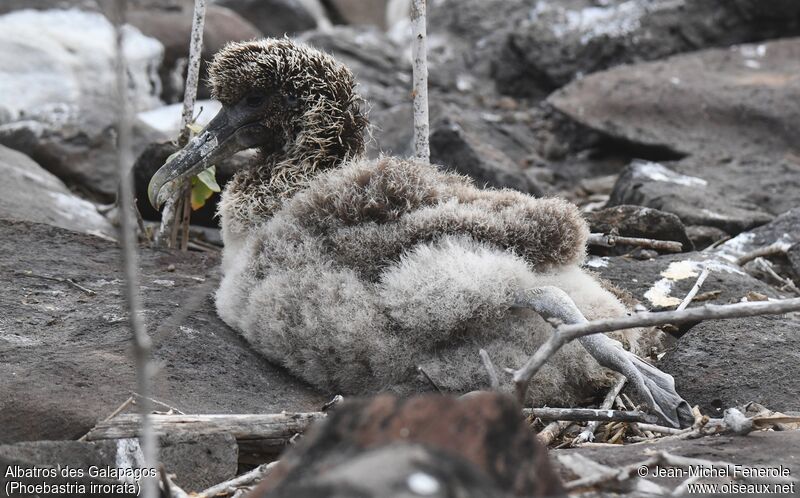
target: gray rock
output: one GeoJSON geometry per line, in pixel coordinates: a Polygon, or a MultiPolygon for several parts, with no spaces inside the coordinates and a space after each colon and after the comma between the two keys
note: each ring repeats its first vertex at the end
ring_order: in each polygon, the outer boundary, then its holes
{"type": "Polygon", "coordinates": [[[800,244],[796,244],[791,247],[787,253],[787,256],[792,267],[795,275],[795,281],[800,278],[800,244]]]}
{"type": "Polygon", "coordinates": [[[79,232],[114,236],[116,231],[105,217],[98,212],[94,204],[78,197],[68,190],[64,183],[28,157],[21,153],[0,145],[0,176],[4,179],[0,184],[0,218],[7,220],[27,221],[47,224],[79,232]]]}
{"type": "MultiPolygon", "coordinates": [[[[112,242],[40,224],[0,221],[0,274],[0,359],[0,443],[48,439],[77,439],[122,404],[136,388],[131,335],[127,322],[119,248],[112,242]],[[97,293],[90,296],[71,285],[37,277],[37,275],[68,278],[97,293]]],[[[154,343],[153,356],[157,366],[153,397],[188,413],[271,413],[283,410],[308,411],[318,409],[333,393],[319,394],[254,353],[244,340],[217,317],[210,294],[215,290],[218,258],[210,253],[182,253],[141,249],[139,275],[144,303],[144,317],[154,343]],[[178,326],[163,324],[177,311],[189,314],[178,326]]]]}
{"type": "Polygon", "coordinates": [[[762,316],[738,319],[705,321],[693,327],[660,361],[659,368],[674,376],[677,390],[691,405],[699,404],[703,412],[720,417],[725,408],[741,405],[753,401],[777,411],[791,411],[800,410],[800,378],[795,374],[800,364],[800,320],[780,316],[762,316]]]}
{"type": "Polygon", "coordinates": [[[315,18],[305,5],[305,0],[217,0],[217,3],[232,10],[250,22],[266,36],[282,36],[286,34],[291,35],[317,28],[317,22],[315,18]]]}
{"type": "Polygon", "coordinates": [[[556,109],[585,127],[625,145],[632,157],[650,157],[657,161],[684,158],[668,166],[683,175],[700,177],[732,202],[758,205],[762,211],[776,215],[800,205],[800,178],[797,174],[796,142],[789,131],[800,118],[800,108],[786,103],[795,102],[800,89],[793,75],[800,71],[800,39],[788,39],[724,49],[707,50],[673,57],[663,61],[622,66],[575,81],[552,95],[548,100],[556,109]]]}
{"type": "Polygon", "coordinates": [[[775,244],[782,246],[785,250],[800,243],[800,208],[795,208],[779,216],[769,223],[749,231],[740,234],[736,237],[718,246],[713,252],[721,257],[733,261],[749,252],[775,244]]]}
{"type": "Polygon", "coordinates": [[[101,9],[98,0],[5,0],[0,6],[0,15],[19,10],[28,9],[42,10],[59,9],[72,9],[70,8],[92,11],[100,11],[101,9]]]}
{"type": "Polygon", "coordinates": [[[168,472],[175,475],[175,483],[188,492],[194,491],[198,492],[235,477],[238,469],[238,447],[235,437],[230,434],[216,434],[186,437],[173,435],[159,437],[159,462],[163,464],[168,472]]]}
{"type": "Polygon", "coordinates": [[[413,157],[413,108],[411,103],[402,103],[388,108],[379,110],[373,109],[370,113],[370,130],[372,139],[367,145],[367,155],[374,158],[382,154],[404,157],[413,157]]]}
{"type": "MultiPolygon", "coordinates": [[[[128,15],[128,22],[139,29],[146,35],[160,41],[164,47],[164,58],[157,71],[162,83],[161,98],[168,103],[182,102],[184,90],[186,68],[193,15],[193,2],[184,2],[184,7],[170,10],[141,8],[133,9],[128,15]]],[[[208,98],[210,91],[207,85],[207,62],[228,42],[255,39],[265,35],[253,23],[253,19],[249,17],[245,18],[233,10],[219,5],[208,4],[203,34],[203,45],[198,94],[200,98],[208,98]]]]}
{"type": "Polygon", "coordinates": [[[590,226],[590,230],[594,233],[610,233],[616,229],[619,236],[647,238],[659,240],[677,241],[683,244],[684,253],[694,249],[693,244],[687,235],[686,228],[678,217],[673,214],[645,207],[628,205],[620,205],[584,214],[590,226]]]}
{"type": "MultiPolygon", "coordinates": [[[[22,151],[71,186],[92,194],[104,202],[112,200],[116,191],[116,161],[114,125],[117,119],[117,100],[115,92],[115,36],[112,24],[100,13],[75,10],[24,10],[0,16],[0,61],[2,86],[0,93],[0,105],[12,114],[12,120],[0,125],[0,144],[22,151]]],[[[128,81],[132,102],[137,110],[145,110],[159,105],[160,80],[157,73],[163,53],[163,47],[159,41],[143,35],[135,27],[127,26],[125,40],[128,81]]],[[[141,125],[134,129],[134,147],[138,153],[143,145],[162,137],[141,125]]]]}
{"type": "Polygon", "coordinates": [[[798,93],[798,86],[793,77],[800,69],[796,55],[800,49],[800,39],[785,39],[754,45],[744,45],[731,48],[706,50],[672,57],[662,61],[621,66],[574,81],[549,97],[548,103],[578,122],[614,137],[640,144],[667,147],[685,154],[703,154],[713,150],[728,158],[740,156],[742,151],[769,151],[792,149],[795,144],[788,128],[800,118],[800,109],[788,104],[798,93]]]}
{"type": "Polygon", "coordinates": [[[641,261],[623,257],[593,257],[588,260],[587,266],[614,285],[628,292],[646,307],[655,311],[674,309],[683,299],[695,283],[704,264],[710,269],[710,273],[702,287],[700,293],[717,291],[716,297],[706,302],[713,304],[727,304],[739,301],[753,291],[774,298],[781,297],[780,293],[765,283],[750,276],[737,266],[715,256],[704,253],[688,253],[686,254],[663,255],[653,260],[641,261]]]}
{"type": "MultiPolygon", "coordinates": [[[[0,63],[3,85],[0,94],[0,106],[10,110],[17,119],[32,119],[58,128],[90,122],[111,123],[116,116],[115,71],[115,37],[113,25],[100,13],[75,10],[22,10],[0,16],[0,63]]],[[[128,68],[128,86],[130,99],[137,110],[145,110],[159,105],[160,82],[157,73],[163,54],[163,46],[155,39],[145,36],[133,26],[126,26],[124,47],[128,68]]]]}
{"type": "Polygon", "coordinates": [[[544,195],[542,189],[528,176],[523,173],[504,153],[484,141],[481,137],[473,135],[451,119],[445,118],[433,125],[430,136],[431,161],[453,171],[472,177],[478,185],[499,188],[510,188],[538,196],[544,195]]]}
{"type": "Polygon", "coordinates": [[[357,81],[359,94],[368,102],[370,111],[388,108],[403,103],[410,102],[411,74],[411,62],[403,56],[403,48],[378,30],[343,26],[338,26],[328,30],[314,30],[302,34],[297,38],[331,54],[353,71],[357,81]]]}
{"type": "Polygon", "coordinates": [[[370,25],[382,28],[386,28],[386,7],[390,0],[372,0],[368,2],[361,0],[327,0],[325,4],[333,21],[339,24],[366,25],[370,25]]]}
{"type": "Polygon", "coordinates": [[[737,202],[724,191],[719,190],[714,184],[701,177],[680,174],[658,163],[636,160],[621,172],[608,201],[608,206],[631,204],[644,206],[675,214],[687,225],[705,225],[719,228],[732,235],[766,223],[772,219],[771,215],[762,211],[757,205],[744,202],[737,202]]]}
{"type": "Polygon", "coordinates": [[[691,239],[697,250],[703,250],[715,243],[721,240],[728,238],[729,236],[726,232],[718,228],[714,227],[699,225],[691,225],[686,228],[687,236],[691,239]]]}
{"type": "Polygon", "coordinates": [[[529,2],[527,19],[509,35],[493,66],[494,77],[500,90],[505,93],[529,97],[542,97],[580,75],[584,75],[624,63],[660,59],[670,55],[709,47],[722,46],[797,35],[800,31],[800,5],[790,0],[690,0],[686,1],[662,0],[617,1],[605,2],[602,6],[586,1],[551,1],[529,2]]]}
{"type": "MultiPolygon", "coordinates": [[[[34,121],[23,121],[0,126],[0,144],[24,153],[73,188],[82,192],[101,202],[109,203],[115,200],[118,187],[117,151],[115,145],[115,126],[111,124],[96,129],[87,123],[78,127],[51,128],[34,121]]],[[[149,143],[169,140],[167,136],[140,122],[135,122],[132,132],[132,151],[134,156],[138,156],[149,143]]]]}

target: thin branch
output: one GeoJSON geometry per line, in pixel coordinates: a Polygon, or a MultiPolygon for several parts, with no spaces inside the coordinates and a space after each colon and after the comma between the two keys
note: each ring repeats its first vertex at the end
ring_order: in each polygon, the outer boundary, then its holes
{"type": "Polygon", "coordinates": [[[161,480],[162,485],[162,489],[166,492],[169,498],[189,498],[189,495],[185,491],[172,481],[171,477],[167,474],[166,470],[162,464],[159,468],[159,472],[161,480]]]}
{"type": "Polygon", "coordinates": [[[255,469],[230,480],[211,487],[193,496],[195,498],[212,498],[221,494],[229,494],[234,492],[239,488],[254,485],[270,474],[272,469],[280,462],[277,461],[261,465],[255,469]]]}
{"type": "Polygon", "coordinates": [[[553,421],[537,434],[537,438],[544,446],[548,446],[573,422],[569,421],[553,421]]]}
{"type": "MultiPolygon", "coordinates": [[[[203,34],[206,11],[206,0],[195,0],[194,11],[190,44],[190,49],[182,112],[180,134],[178,140],[178,146],[183,147],[188,143],[190,132],[188,126],[193,120],[194,107],[196,102],[200,63],[202,56],[203,34]]],[[[173,186],[164,186],[169,188],[169,194],[162,215],[162,222],[155,239],[157,245],[173,247],[177,246],[177,227],[182,227],[181,236],[181,249],[186,250],[188,246],[188,221],[191,212],[190,203],[191,190],[187,181],[175,181],[173,186]]]]}
{"type": "Polygon", "coordinates": [[[656,433],[671,435],[676,435],[685,434],[694,430],[693,428],[679,429],[652,424],[644,423],[636,423],[635,425],[639,430],[644,431],[648,431],[656,433]]]}
{"type": "Polygon", "coordinates": [[[427,0],[412,0],[411,11],[411,18],[413,34],[412,48],[413,68],[413,87],[414,131],[415,157],[426,162],[430,162],[429,125],[428,82],[427,48],[426,6],[427,0]]]}
{"type": "Polygon", "coordinates": [[[617,245],[626,245],[654,249],[666,252],[682,252],[683,248],[682,243],[675,241],[666,241],[654,239],[625,237],[609,234],[595,233],[591,233],[586,244],[591,245],[605,247],[613,247],[617,245]]]}
{"type": "Polygon", "coordinates": [[[489,377],[489,381],[491,389],[495,391],[499,389],[500,384],[498,375],[493,363],[486,350],[480,348],[479,354],[485,368],[489,377]]]}
{"type": "Polygon", "coordinates": [[[514,372],[514,380],[518,391],[524,391],[533,376],[563,345],[577,338],[593,334],[640,327],[703,321],[704,320],[739,318],[770,314],[781,314],[800,311],[800,298],[773,301],[737,303],[728,305],[708,305],[677,311],[653,312],[640,312],[626,317],[596,320],[583,323],[567,324],[559,326],[550,337],[531,357],[522,368],[514,372]]]}
{"type": "MultiPolygon", "coordinates": [[[[617,378],[614,384],[605,397],[603,402],[599,408],[603,410],[608,410],[612,408],[615,400],[624,386],[627,380],[622,374],[616,374],[617,378]]],[[[599,425],[599,421],[594,420],[589,422],[584,430],[573,440],[572,445],[583,443],[594,439],[594,433],[599,425]]]]}
{"type": "Polygon", "coordinates": [[[743,266],[747,263],[759,257],[765,257],[779,255],[785,255],[791,246],[791,245],[784,241],[779,241],[764,247],[761,247],[747,253],[739,257],[735,262],[738,266],[743,266]]]}
{"type": "Polygon", "coordinates": [[[533,416],[545,420],[593,421],[606,421],[639,422],[652,423],[658,420],[656,416],[639,411],[625,411],[606,409],[562,408],[523,408],[523,415],[528,416],[533,416]]]}
{"type": "MultiPolygon", "coordinates": [[[[127,5],[125,0],[117,0],[116,5],[118,9],[115,26],[116,32],[116,87],[119,106],[117,132],[117,164],[120,183],[120,207],[122,254],[122,264],[126,282],[125,288],[130,324],[133,333],[138,392],[145,397],[140,405],[141,417],[141,433],[140,438],[145,468],[157,469],[158,452],[157,441],[150,420],[150,404],[147,400],[150,390],[152,365],[150,361],[151,343],[143,321],[141,296],[139,292],[136,224],[131,207],[135,204],[132,177],[129,170],[133,163],[131,150],[132,140],[132,124],[127,81],[127,63],[124,50],[124,34],[123,27],[127,5]]],[[[146,498],[155,498],[158,493],[158,482],[156,477],[145,477],[141,482],[141,495],[146,498]]]]}
{"type": "Polygon", "coordinates": [[[69,278],[56,277],[36,274],[30,271],[14,271],[15,275],[23,276],[27,277],[36,278],[64,283],[72,286],[88,295],[93,296],[97,295],[96,291],[84,287],[77,283],[73,280],[69,278]]]}
{"type": "MultiPolygon", "coordinates": [[[[134,402],[134,397],[130,395],[125,401],[103,420],[103,423],[113,418],[119,414],[123,411],[134,402]]],[[[86,441],[88,434],[87,432],[77,440],[79,441],[86,441]]]]}
{"type": "Polygon", "coordinates": [[[709,274],[709,268],[704,268],[698,278],[696,282],[684,299],[676,309],[676,311],[680,311],[686,309],[692,301],[705,281],[709,274]]]}
{"type": "MultiPolygon", "coordinates": [[[[157,400],[153,398],[148,398],[148,401],[152,403],[152,404],[156,404],[161,406],[176,414],[181,415],[185,415],[185,413],[178,409],[174,407],[163,402],[157,400]]],[[[138,399],[144,398],[136,392],[132,392],[132,397],[138,399]]],[[[107,420],[113,417],[116,413],[106,419],[107,420]]]]}

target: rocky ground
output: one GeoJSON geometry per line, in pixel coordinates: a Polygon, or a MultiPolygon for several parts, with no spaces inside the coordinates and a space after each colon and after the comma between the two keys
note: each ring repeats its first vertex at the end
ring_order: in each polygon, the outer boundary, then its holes
{"type": "MultiPolygon", "coordinates": [[[[594,232],[682,242],[683,253],[666,254],[630,247],[592,248],[586,265],[648,310],[675,309],[705,267],[711,271],[694,305],[797,297],[800,278],[800,150],[796,134],[800,115],[800,11],[792,0],[429,0],[431,151],[433,161],[471,176],[480,184],[517,189],[534,195],[564,196],[581,206],[594,232]],[[773,244],[781,249],[769,256],[739,263],[741,256],[773,244]]],[[[0,258],[0,462],[54,463],[58,458],[118,464],[120,443],[74,442],[131,396],[136,385],[125,313],[113,203],[117,188],[114,144],[113,29],[99,0],[10,0],[0,7],[0,258]]],[[[217,277],[218,251],[203,242],[205,252],[176,253],[141,247],[141,277],[146,320],[155,337],[156,399],[187,413],[265,413],[316,410],[335,393],[318,393],[256,356],[215,314],[211,298],[217,277]]],[[[211,4],[206,22],[204,60],[229,41],[287,33],[330,51],[352,68],[370,105],[371,138],[368,154],[411,155],[410,50],[405,1],[375,2],[365,9],[345,0],[219,0],[211,4]]],[[[700,323],[671,329],[669,347],[657,365],[675,377],[677,391],[714,418],[728,408],[754,402],[783,413],[800,412],[800,316],[786,315],[700,323]]],[[[129,84],[139,118],[134,126],[135,178],[141,198],[150,175],[173,150],[168,143],[177,132],[193,1],[185,0],[130,0],[128,35],[129,84]]],[[[721,436],[654,445],[675,454],[754,465],[789,465],[800,478],[798,433],[766,431],[743,436],[721,436]]],[[[192,465],[171,464],[180,484],[195,491],[236,475],[236,441],[222,436],[200,441],[163,440],[174,463],[192,457],[192,465]],[[195,468],[208,469],[209,480],[198,480],[195,468]]],[[[607,466],[619,467],[647,458],[644,446],[551,450],[555,470],[566,481],[577,478],[570,455],[578,454],[607,466]]],[[[205,240],[215,241],[214,201],[194,219],[207,227],[205,240]]],[[[206,101],[199,122],[210,120],[216,104],[206,101]]],[[[229,179],[235,163],[220,166],[220,182],[229,179]]],[[[145,219],[156,222],[158,214],[140,203],[145,219]]],[[[329,478],[347,480],[351,468],[329,478]]],[[[462,475],[454,463],[447,476],[462,475]]]]}

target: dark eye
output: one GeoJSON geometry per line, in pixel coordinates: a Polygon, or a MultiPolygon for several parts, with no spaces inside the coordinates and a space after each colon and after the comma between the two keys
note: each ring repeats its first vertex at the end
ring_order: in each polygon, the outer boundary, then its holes
{"type": "Polygon", "coordinates": [[[286,100],[287,105],[291,108],[297,108],[299,104],[299,100],[298,99],[295,95],[291,94],[287,95],[286,100]]]}
{"type": "Polygon", "coordinates": [[[245,100],[246,105],[250,107],[259,107],[264,103],[265,99],[264,95],[260,94],[252,94],[247,96],[245,100]]]}

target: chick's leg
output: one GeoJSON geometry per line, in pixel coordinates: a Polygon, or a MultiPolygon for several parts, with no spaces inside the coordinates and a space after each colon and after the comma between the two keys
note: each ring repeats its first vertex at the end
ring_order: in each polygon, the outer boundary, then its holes
{"type": "MultiPolygon", "coordinates": [[[[672,376],[659,370],[625,349],[616,341],[600,333],[577,338],[586,350],[603,366],[621,373],[656,414],[666,422],[675,427],[685,427],[694,423],[690,405],[677,394],[672,376]]],[[[572,299],[562,290],[556,287],[544,286],[518,292],[512,307],[532,309],[550,322],[558,322],[566,324],[577,324],[588,322],[572,299]]],[[[538,349],[526,364],[513,375],[519,393],[524,393],[531,379],[538,369],[562,346],[571,340],[556,329],[552,337],[538,349]]]]}

